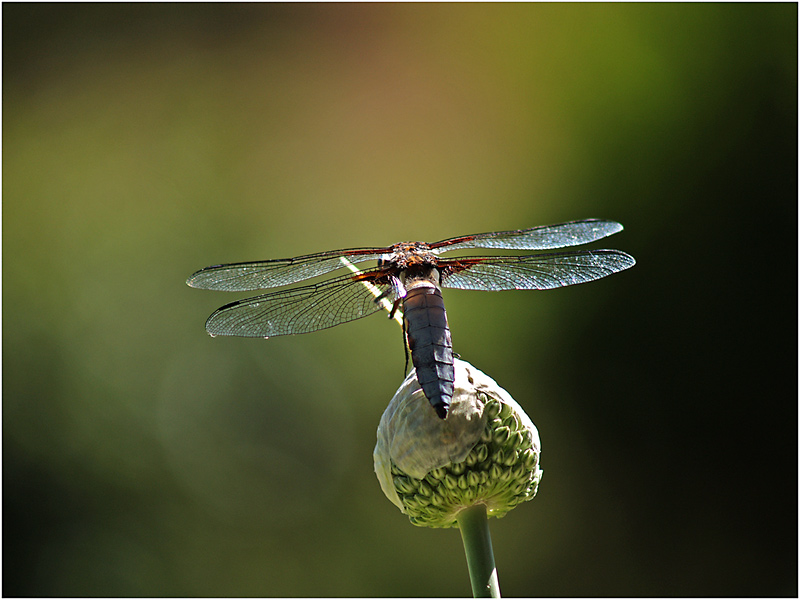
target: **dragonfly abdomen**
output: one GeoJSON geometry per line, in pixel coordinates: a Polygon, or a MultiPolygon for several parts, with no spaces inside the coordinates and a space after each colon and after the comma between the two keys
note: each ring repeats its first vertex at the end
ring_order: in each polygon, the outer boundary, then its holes
{"type": "Polygon", "coordinates": [[[440,418],[446,417],[454,389],[454,374],[452,344],[441,291],[429,284],[410,288],[403,300],[403,307],[407,339],[418,380],[426,396],[440,418]]]}

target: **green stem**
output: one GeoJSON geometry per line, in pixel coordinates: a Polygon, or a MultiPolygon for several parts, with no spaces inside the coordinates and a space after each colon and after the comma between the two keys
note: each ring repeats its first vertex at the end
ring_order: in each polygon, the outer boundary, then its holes
{"type": "Polygon", "coordinates": [[[464,545],[473,593],[473,597],[500,598],[500,593],[498,580],[492,547],[485,504],[477,504],[461,511],[458,515],[457,520],[464,545]]]}

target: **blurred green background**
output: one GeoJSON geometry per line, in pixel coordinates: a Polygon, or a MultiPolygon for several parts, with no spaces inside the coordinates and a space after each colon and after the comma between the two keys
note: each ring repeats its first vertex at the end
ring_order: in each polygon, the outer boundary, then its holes
{"type": "Polygon", "coordinates": [[[7,596],[450,596],[471,593],[459,532],[415,528],[382,494],[371,468],[376,425],[403,375],[400,328],[381,315],[311,335],[264,340],[207,337],[202,323],[216,307],[245,295],[197,291],[183,283],[194,270],[215,263],[285,257],[337,248],[392,244],[595,217],[620,220],[627,230],[598,246],[627,250],[639,260],[634,269],[596,283],[547,292],[444,292],[456,352],[502,384],[525,408],[541,432],[545,475],[537,498],[491,524],[502,592],[510,596],[797,596],[797,4],[134,4],[4,4],[3,13],[3,594],[7,596]]]}

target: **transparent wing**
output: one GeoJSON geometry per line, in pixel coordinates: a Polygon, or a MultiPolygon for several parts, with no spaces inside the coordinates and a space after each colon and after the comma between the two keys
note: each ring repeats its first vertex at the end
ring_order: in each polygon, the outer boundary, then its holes
{"type": "Polygon", "coordinates": [[[476,248],[488,248],[526,250],[539,250],[554,249],[585,244],[598,240],[623,230],[623,225],[613,221],[594,219],[588,219],[519,230],[485,233],[459,237],[441,241],[430,245],[431,249],[438,253],[457,249],[476,248]]]}
{"type": "Polygon", "coordinates": [[[617,250],[580,251],[513,257],[481,257],[446,260],[441,261],[442,271],[442,287],[473,290],[540,290],[579,284],[595,280],[629,268],[636,263],[632,256],[617,250]]]}
{"type": "Polygon", "coordinates": [[[322,283],[273,292],[227,304],[213,313],[206,322],[206,330],[213,336],[266,337],[313,332],[364,317],[382,309],[374,294],[364,282],[370,283],[392,303],[396,297],[395,289],[376,271],[359,274],[359,279],[349,275],[330,280],[322,283]]]}
{"type": "Polygon", "coordinates": [[[287,259],[283,259],[225,264],[207,267],[196,272],[187,279],[187,284],[195,288],[225,291],[250,291],[287,285],[330,272],[344,266],[341,260],[343,256],[353,263],[358,263],[370,260],[376,260],[383,254],[391,251],[391,249],[367,248],[369,249],[348,249],[324,252],[287,259]]]}

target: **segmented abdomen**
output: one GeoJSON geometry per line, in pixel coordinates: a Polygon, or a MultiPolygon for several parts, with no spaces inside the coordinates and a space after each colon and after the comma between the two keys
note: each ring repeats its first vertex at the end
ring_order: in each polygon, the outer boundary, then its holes
{"type": "Polygon", "coordinates": [[[403,301],[403,307],[407,338],[418,380],[426,396],[440,418],[445,418],[454,390],[454,374],[452,344],[441,291],[429,285],[409,289],[403,301]]]}

